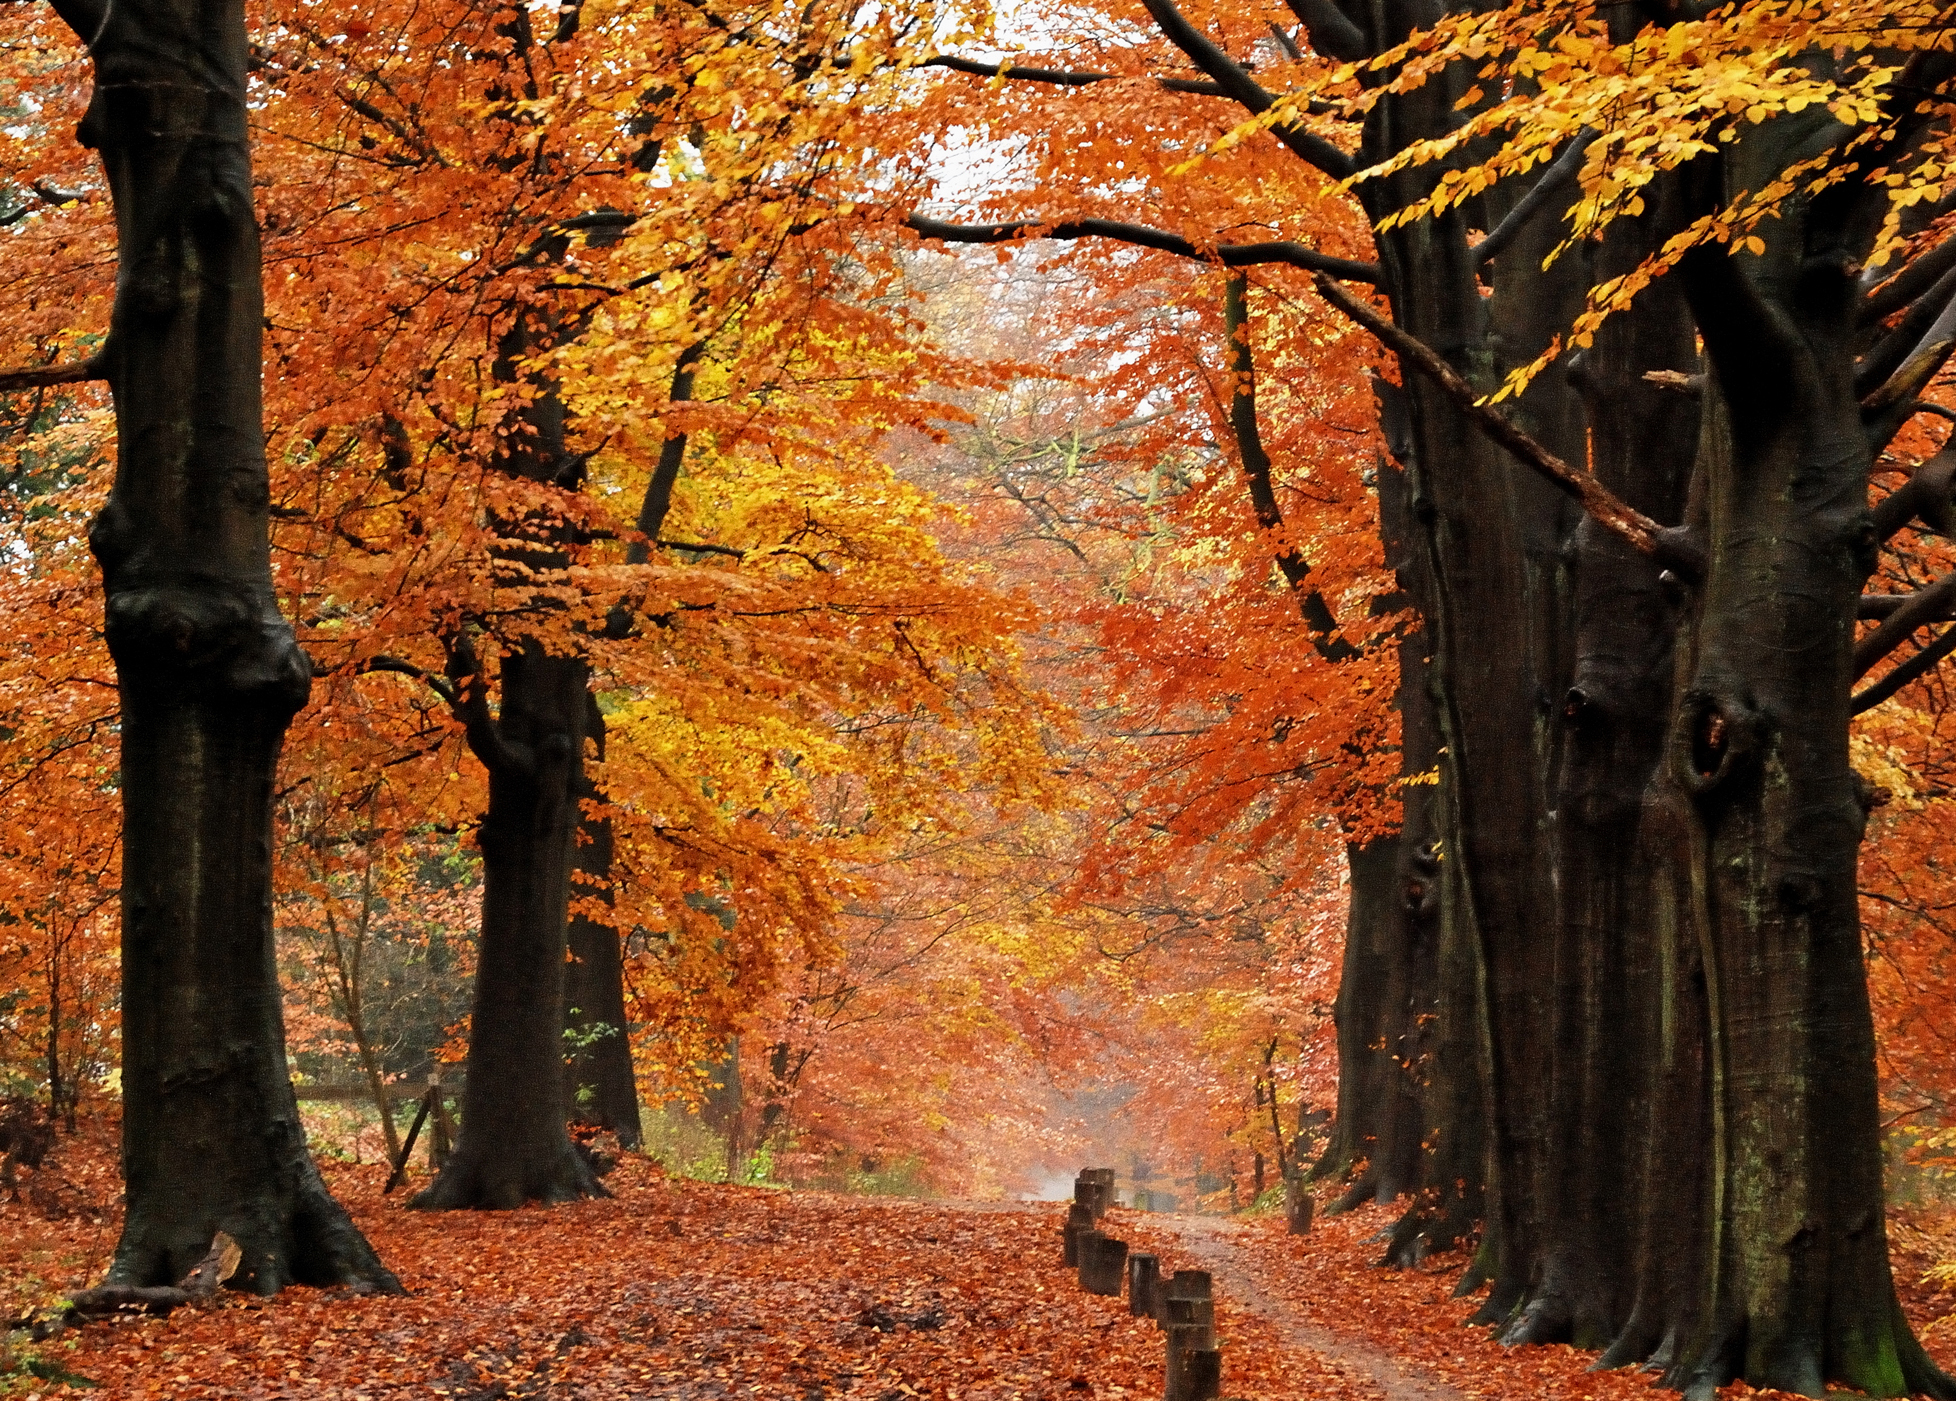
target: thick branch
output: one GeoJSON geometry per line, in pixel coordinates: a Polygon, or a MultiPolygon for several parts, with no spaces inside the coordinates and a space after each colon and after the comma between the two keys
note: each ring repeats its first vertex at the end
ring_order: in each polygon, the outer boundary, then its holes
{"type": "MultiPolygon", "coordinates": [[[[1888,618],[1916,597],[1916,592],[1902,593],[1862,594],[1858,600],[1856,618],[1862,620],[1876,620],[1888,618]]],[[[1952,608],[1931,619],[1932,622],[1956,621],[1956,608],[1952,608]]]]}
{"type": "Polygon", "coordinates": [[[1431,348],[1360,302],[1330,278],[1320,277],[1315,281],[1320,295],[1395,351],[1403,362],[1435,382],[1481,432],[1577,500],[1589,516],[1644,554],[1660,555],[1667,532],[1658,523],[1621,500],[1591,474],[1566,463],[1491,407],[1481,403],[1474,389],[1431,348]]]}
{"type": "Polygon", "coordinates": [[[1203,246],[1180,236],[1145,226],[1097,218],[1070,220],[1053,223],[1025,220],[994,224],[965,225],[914,215],[905,220],[905,226],[925,238],[955,243],[994,244],[1033,238],[1068,240],[1089,237],[1103,237],[1192,259],[1217,262],[1229,268],[1280,263],[1354,282],[1376,284],[1382,275],[1376,264],[1338,258],[1290,241],[1203,246]]]}
{"type": "MultiPolygon", "coordinates": [[[[659,459],[648,485],[636,523],[636,528],[644,538],[628,547],[628,563],[642,564],[650,559],[650,542],[656,541],[671,506],[672,496],[687,447],[687,434],[669,435],[663,442],[659,459]]],[[[685,348],[678,357],[669,391],[669,403],[682,403],[691,400],[697,366],[705,350],[705,340],[696,340],[685,348]]]]}
{"type": "MultiPolygon", "coordinates": [[[[1164,35],[1220,86],[1225,94],[1253,113],[1261,113],[1273,106],[1276,99],[1251,78],[1248,72],[1184,18],[1171,0],[1143,0],[1144,6],[1164,35]]],[[[1334,179],[1344,179],[1356,172],[1356,161],[1330,142],[1291,123],[1278,123],[1270,129],[1291,152],[1334,179]]]]}
{"type": "MultiPolygon", "coordinates": [[[[1230,422],[1256,519],[1265,532],[1281,531],[1284,523],[1272,482],[1272,464],[1261,438],[1256,408],[1254,361],[1247,320],[1247,280],[1236,273],[1226,280],[1225,319],[1231,380],[1230,422]]],[[[1337,619],[1320,590],[1309,587],[1310,564],[1293,544],[1285,543],[1276,553],[1276,561],[1293,593],[1315,649],[1327,661],[1337,663],[1357,655],[1357,649],[1339,635],[1337,619]]]]}
{"type": "Polygon", "coordinates": [[[1956,298],[1956,267],[1946,271],[1925,293],[1915,299],[1899,324],[1880,339],[1861,360],[1856,372],[1856,390],[1865,397],[1872,396],[1894,377],[1956,298]]]}
{"type": "Polygon", "coordinates": [[[106,379],[107,365],[103,356],[98,354],[78,363],[52,365],[0,372],[0,392],[40,388],[60,385],[100,381],[106,379]]]}
{"type": "Polygon", "coordinates": [[[1956,625],[1945,629],[1937,639],[1914,656],[1894,667],[1878,681],[1852,697],[1852,713],[1858,714],[1888,699],[1905,686],[1925,675],[1956,651],[1956,625]]]}
{"type": "Polygon", "coordinates": [[[1312,47],[1320,54],[1346,61],[1358,61],[1372,56],[1372,47],[1358,27],[1339,8],[1332,0],[1286,0],[1288,7],[1304,26],[1312,47]]]}
{"type": "Polygon", "coordinates": [[[1913,521],[1918,520],[1940,534],[1947,536],[1956,534],[1956,520],[1953,516],[1951,498],[1952,476],[1956,474],[1956,447],[1946,448],[1916,470],[1906,483],[1891,493],[1873,508],[1873,523],[1877,540],[1885,542],[1913,521]]]}
{"type": "Polygon", "coordinates": [[[1863,324],[1873,324],[1910,305],[1927,292],[1947,273],[1956,268],[1956,235],[1952,235],[1934,248],[1926,252],[1874,289],[1862,305],[1860,317],[1863,324]]]}
{"type": "Polygon", "coordinates": [[[457,718],[462,722],[469,749],[492,771],[523,773],[534,772],[535,762],[525,747],[509,745],[489,707],[487,682],[473,644],[464,627],[444,640],[448,656],[446,674],[457,695],[454,707],[457,718]]]}
{"type": "MultiPolygon", "coordinates": [[[[1069,87],[1083,87],[1121,79],[1124,75],[1087,71],[1064,70],[1015,64],[1007,60],[991,61],[971,59],[952,55],[939,55],[922,61],[917,67],[936,67],[980,77],[991,77],[1069,87]]],[[[1211,96],[1228,96],[1214,81],[1153,77],[1149,80],[1165,90],[1211,96]]]]}
{"type": "Polygon", "coordinates": [[[1866,674],[1884,657],[1899,646],[1918,629],[1941,618],[1956,599],[1956,572],[1912,594],[1876,628],[1856,644],[1853,656],[1854,673],[1857,678],[1866,674]]]}
{"type": "Polygon", "coordinates": [[[1580,170],[1586,150],[1598,133],[1593,129],[1585,129],[1574,138],[1537,182],[1513,207],[1485,239],[1472,250],[1477,266],[1481,266],[1499,256],[1556,195],[1557,191],[1575,180],[1580,170]]]}
{"type": "Polygon", "coordinates": [[[360,664],[355,674],[388,673],[405,675],[424,682],[453,709],[459,707],[459,696],[455,686],[450,680],[405,660],[385,655],[379,655],[367,659],[360,664]]]}

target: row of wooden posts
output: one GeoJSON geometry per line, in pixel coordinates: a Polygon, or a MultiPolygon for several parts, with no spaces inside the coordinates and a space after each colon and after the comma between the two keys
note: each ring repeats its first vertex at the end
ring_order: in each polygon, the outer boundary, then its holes
{"type": "Polygon", "coordinates": [[[1211,1274],[1200,1270],[1178,1270],[1164,1277],[1156,1255],[1129,1251],[1127,1243],[1104,1234],[1097,1227],[1114,1198],[1114,1170],[1089,1168],[1079,1172],[1063,1233],[1063,1263],[1077,1268],[1080,1287],[1089,1293],[1118,1298],[1126,1285],[1131,1316],[1153,1318],[1165,1334],[1165,1401],[1216,1401],[1220,1392],[1221,1371],[1211,1274]]]}

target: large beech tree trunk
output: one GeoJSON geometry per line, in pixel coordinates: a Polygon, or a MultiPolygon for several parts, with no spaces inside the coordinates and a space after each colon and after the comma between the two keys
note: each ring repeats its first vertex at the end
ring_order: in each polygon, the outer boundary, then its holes
{"type": "MultiPolygon", "coordinates": [[[[637,1149],[643,1138],[626,1014],[621,937],[615,926],[573,911],[568,924],[568,962],[564,1002],[564,1029],[570,1041],[568,1068],[568,1115],[571,1123],[612,1131],[624,1148],[637,1149]]],[[[581,820],[574,869],[573,899],[598,899],[610,906],[615,840],[609,818],[584,812],[581,820]]],[[[594,696],[586,696],[586,728],[598,761],[604,758],[605,723],[594,696]]],[[[576,792],[580,801],[601,802],[603,794],[585,772],[576,792]]]]}
{"type": "MultiPolygon", "coordinates": [[[[578,638],[519,635],[503,640],[494,713],[489,705],[490,682],[466,625],[448,641],[456,707],[471,750],[488,770],[491,791],[479,838],[483,859],[483,902],[462,1123],[457,1144],[437,1180],[410,1203],[421,1209],[514,1208],[530,1201],[553,1203],[606,1194],[566,1133],[565,1000],[569,903],[592,707],[590,661],[565,652],[578,638]]],[[[505,440],[497,465],[514,477],[561,486],[574,459],[567,454],[563,403],[547,380],[524,364],[541,342],[521,311],[503,338],[492,376],[505,385],[529,378],[535,392],[505,440]]],[[[558,578],[569,563],[569,527],[562,519],[540,518],[502,521],[504,557],[528,578],[558,578]]],[[[538,633],[557,605],[546,597],[533,602],[538,633]]]]}
{"type": "Polygon", "coordinates": [[[460,1135],[437,1181],[413,1199],[415,1208],[514,1208],[530,1201],[552,1203],[605,1194],[565,1131],[566,1081],[563,1030],[567,919],[589,675],[583,659],[551,655],[533,638],[503,653],[500,678],[501,712],[469,721],[470,744],[489,770],[490,800],[479,835],[484,864],[482,919],[460,1135]]]}
{"type": "Polygon", "coordinates": [[[114,394],[119,451],[113,491],[89,538],[105,575],[106,634],[120,681],[123,828],[123,1160],[128,1209],[110,1280],[133,1286],[173,1284],[200,1261],[221,1229],[243,1252],[234,1283],[267,1294],[293,1282],[400,1288],[321,1181],[308,1153],[288,1073],[271,927],[271,797],[285,726],[308,697],[311,667],[276,605],[269,564],[268,487],[260,399],[262,298],[245,107],[247,49],[242,7],[236,0],[117,0],[112,6],[64,0],[60,12],[91,47],[97,84],[79,136],[100,152],[113,196],[120,243],[117,294],[104,366],[114,394]]]}
{"type": "MultiPolygon", "coordinates": [[[[1847,747],[1856,601],[1876,559],[1866,491],[1872,448],[1854,381],[1858,262],[1873,228],[1848,188],[1788,200],[1760,258],[1694,252],[1683,273],[1712,370],[1699,457],[1707,563],[1692,630],[1682,642],[1664,766],[1656,792],[1674,942],[1667,961],[1694,974],[1655,985],[1663,1020],[1686,1045],[1680,1058],[1704,1071],[1679,1109],[1706,1132],[1685,1145],[1666,1133],[1673,1159],[1667,1193],[1650,1201],[1638,1343],[1670,1339],[1667,1380],[1700,1397],[1733,1377],[1818,1397],[1831,1381],[1883,1395],[1956,1392],[1916,1343],[1895,1298],[1886,1247],[1874,1042],[1858,918],[1857,859],[1867,808],[1847,747]]],[[[1825,117],[1774,122],[1724,154],[1715,194],[1727,200],[1823,137],[1825,117]]]]}

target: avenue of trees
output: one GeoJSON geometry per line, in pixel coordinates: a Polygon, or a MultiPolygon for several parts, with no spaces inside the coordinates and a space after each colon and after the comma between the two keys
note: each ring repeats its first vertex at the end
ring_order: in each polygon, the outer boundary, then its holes
{"type": "Polygon", "coordinates": [[[129,1209],[115,1279],[173,1282],[223,1228],[244,1247],[238,1284],[395,1284],[311,1167],[288,1073],[286,1030],[326,1026],[382,1089],[375,963],[439,959],[473,976],[466,1024],[418,1000],[418,1044],[467,1056],[460,1143],[416,1207],[506,1207],[602,1192],[569,1128],[641,1139],[640,1092],[705,1098],[731,1145],[902,1153],[973,1182],[971,1122],[1032,1153],[1058,1081],[1132,1094],[1120,1112],[1216,1172],[1403,1205],[1387,1260],[1471,1245],[1481,1319],[1511,1343],[1575,1342],[1696,1396],[1724,1383],[1956,1397],[1901,1318],[1884,1235],[1884,1132],[1941,1128],[1955,1061],[1921,1012],[1947,997],[1942,662],[1956,649],[1955,460],[1943,374],[1956,345],[1956,34],[1944,9],[1896,0],[1445,6],[1434,0],[1137,0],[994,18],[982,6],[693,3],[346,5],[68,0],[5,8],[7,590],[0,955],[8,1064],[59,1115],[110,1061],[118,1072],[129,1209]],[[1336,1099],[1327,1142],[1307,1161],[1306,1110],[1336,1099]]]}

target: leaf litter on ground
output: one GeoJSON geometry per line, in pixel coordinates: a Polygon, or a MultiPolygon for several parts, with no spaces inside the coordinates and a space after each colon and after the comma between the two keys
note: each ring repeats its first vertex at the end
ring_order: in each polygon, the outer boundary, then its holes
{"type": "MultiPolygon", "coordinates": [[[[1061,1261],[1056,1204],[938,1203],[670,1180],[651,1161],[628,1154],[608,1180],[612,1199],[500,1213],[417,1213],[382,1195],[384,1168],[325,1163],[329,1183],[410,1290],[403,1299],[297,1287],[272,1300],[223,1291],[212,1303],[71,1331],[0,1386],[7,1396],[355,1401],[406,1396],[463,1401],[707,1401],[751,1397],[806,1401],[1121,1401],[1161,1395],[1164,1344],[1152,1321],[1130,1317],[1125,1300],[1086,1295],[1061,1261]]],[[[1463,1258],[1436,1258],[1411,1271],[1373,1268],[1390,1209],[1371,1207],[1322,1222],[1310,1237],[1287,1237],[1275,1218],[1217,1221],[1114,1211],[1104,1228],[1173,1268],[1214,1268],[1226,1398],[1391,1398],[1421,1395],[1580,1401],[1662,1397],[1645,1372],[1589,1373],[1593,1355],[1562,1347],[1503,1350],[1484,1329],[1461,1326],[1476,1301],[1451,1297],[1463,1258]]],[[[42,1211],[32,1201],[0,1202],[0,1299],[13,1317],[100,1277],[120,1224],[107,1134],[68,1139],[49,1170],[86,1209],[42,1211]]],[[[1946,1295],[1904,1287],[1918,1328],[1948,1308],[1946,1295]]],[[[1917,1223],[1902,1231],[1907,1248],[1928,1251],[1941,1237],[1917,1223]]],[[[1898,1260],[1897,1276],[1911,1287],[1932,1258],[1898,1260]]]]}

